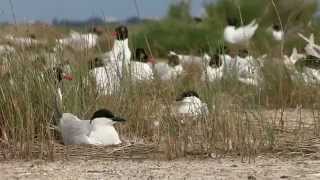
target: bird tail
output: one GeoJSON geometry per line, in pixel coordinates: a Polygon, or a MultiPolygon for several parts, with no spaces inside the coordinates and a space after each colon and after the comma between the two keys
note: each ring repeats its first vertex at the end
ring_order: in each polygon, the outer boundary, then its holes
{"type": "Polygon", "coordinates": [[[176,56],[177,54],[177,53],[173,51],[169,51],[168,56],[176,56]]]}
{"type": "Polygon", "coordinates": [[[253,19],[249,25],[252,26],[257,25],[256,19],[254,19],[254,21],[253,19]]]}
{"type": "Polygon", "coordinates": [[[299,33],[298,32],[298,36],[304,40],[308,43],[310,44],[314,44],[314,36],[312,35],[311,34],[310,38],[305,37],[303,34],[299,33]]]}
{"type": "Polygon", "coordinates": [[[256,20],[255,18],[254,20],[250,21],[252,22],[245,27],[250,27],[251,28],[255,31],[258,27],[259,26],[256,20]]]}

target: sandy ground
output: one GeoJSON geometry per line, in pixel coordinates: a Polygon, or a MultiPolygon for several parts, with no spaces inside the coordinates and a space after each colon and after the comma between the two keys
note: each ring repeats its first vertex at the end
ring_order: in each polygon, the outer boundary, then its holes
{"type": "Polygon", "coordinates": [[[320,160],[293,159],[285,160],[270,158],[257,157],[255,162],[250,163],[246,162],[242,162],[238,159],[225,158],[221,159],[215,159],[197,160],[185,159],[173,161],[160,161],[148,160],[138,161],[126,160],[94,161],[59,161],[55,162],[35,161],[22,162],[13,161],[0,163],[0,179],[109,179],[146,179],[150,180],[155,179],[240,179],[247,179],[251,180],[258,179],[268,179],[272,180],[277,179],[320,179],[320,160]]]}

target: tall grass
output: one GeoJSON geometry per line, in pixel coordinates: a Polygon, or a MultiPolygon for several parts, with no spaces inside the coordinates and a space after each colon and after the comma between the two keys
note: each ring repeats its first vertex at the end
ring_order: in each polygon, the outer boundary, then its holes
{"type": "MultiPolygon", "coordinates": [[[[128,119],[127,123],[118,127],[122,138],[128,141],[143,141],[147,143],[158,143],[169,159],[190,155],[200,155],[209,154],[213,152],[217,155],[222,155],[226,153],[233,153],[238,154],[242,157],[251,157],[277,145],[281,136],[275,131],[279,127],[291,129],[291,126],[281,125],[279,118],[274,121],[267,118],[264,112],[267,108],[278,110],[294,107],[298,104],[305,107],[316,108],[318,100],[318,87],[311,87],[301,84],[295,84],[288,79],[288,75],[278,62],[270,59],[265,67],[265,73],[266,79],[262,89],[248,86],[242,84],[231,77],[215,83],[200,82],[195,78],[190,80],[190,76],[196,76],[195,71],[173,82],[162,82],[157,80],[135,84],[129,81],[123,84],[120,91],[112,96],[99,96],[93,82],[85,83],[84,79],[89,76],[86,62],[95,57],[87,53],[74,54],[74,57],[68,57],[69,53],[64,53],[59,56],[63,59],[72,59],[74,82],[64,82],[63,90],[64,94],[63,105],[63,111],[73,113],[82,118],[89,118],[96,109],[103,107],[107,108],[128,119]],[[185,89],[195,89],[209,106],[210,113],[208,117],[200,117],[196,120],[190,119],[182,119],[172,112],[175,105],[175,97],[185,89]],[[158,121],[159,125],[154,124],[158,121]]],[[[56,87],[54,74],[42,77],[43,70],[32,62],[31,55],[39,49],[31,49],[12,56],[9,65],[9,74],[2,79],[0,88],[1,94],[0,98],[1,130],[7,136],[9,144],[13,144],[19,146],[17,154],[23,157],[31,157],[33,144],[41,144],[45,147],[52,147],[52,143],[61,141],[50,127],[53,122],[53,109],[56,87]]],[[[315,133],[319,127],[315,116],[312,129],[315,133]]],[[[313,110],[317,113],[318,109],[313,110]]]]}
{"type": "MultiPolygon", "coordinates": [[[[269,152],[281,143],[283,132],[291,132],[290,135],[300,140],[312,136],[319,137],[319,85],[308,85],[301,82],[293,81],[290,76],[291,72],[285,68],[278,54],[273,54],[273,46],[266,42],[264,36],[256,36],[258,43],[254,42],[250,47],[250,54],[260,54],[267,51],[269,57],[265,62],[262,71],[265,81],[258,87],[244,85],[237,81],[235,77],[231,76],[215,83],[199,81],[199,68],[191,67],[185,76],[171,82],[163,82],[156,79],[149,82],[133,83],[127,79],[123,80],[120,91],[111,96],[103,96],[98,94],[94,81],[90,80],[87,62],[106,49],[110,49],[110,43],[102,41],[97,49],[78,52],[68,48],[57,54],[59,62],[69,61],[72,66],[73,82],[63,82],[63,90],[64,94],[62,108],[64,112],[71,112],[81,118],[89,118],[94,111],[100,108],[107,108],[129,120],[118,128],[120,136],[126,141],[141,141],[158,144],[165,153],[169,159],[190,155],[204,155],[213,154],[217,156],[229,153],[237,154],[244,158],[253,157],[262,152],[269,152]],[[175,115],[174,108],[176,104],[175,99],[182,91],[191,89],[198,91],[201,97],[209,106],[209,116],[192,119],[184,119],[175,115]],[[298,118],[297,122],[290,122],[285,120],[283,113],[287,108],[293,108],[300,104],[305,108],[312,109],[314,116],[312,122],[305,122],[310,120],[298,118]],[[301,127],[306,123],[312,124],[307,127],[301,127]],[[265,51],[259,47],[265,47],[265,51]]],[[[27,158],[33,156],[33,144],[40,144],[46,149],[52,148],[53,144],[62,141],[50,127],[53,123],[54,108],[57,84],[53,74],[46,75],[45,66],[41,63],[34,63],[35,57],[53,47],[49,45],[18,50],[16,54],[6,56],[8,62],[0,82],[0,121],[1,139],[9,144],[16,146],[16,155],[27,158]]],[[[188,21],[180,21],[176,19],[166,19],[160,22],[153,22],[142,25],[138,31],[132,33],[131,42],[133,47],[144,47],[149,43],[154,56],[165,56],[169,50],[197,54],[214,49],[221,44],[222,31],[225,22],[219,18],[209,19],[202,23],[198,24],[188,21]],[[147,44],[145,36],[150,40],[147,44]]],[[[60,33],[54,28],[49,28],[51,32],[60,33]]],[[[45,151],[35,155],[40,158],[45,151]]],[[[243,14],[246,20],[250,16],[243,14]]]]}

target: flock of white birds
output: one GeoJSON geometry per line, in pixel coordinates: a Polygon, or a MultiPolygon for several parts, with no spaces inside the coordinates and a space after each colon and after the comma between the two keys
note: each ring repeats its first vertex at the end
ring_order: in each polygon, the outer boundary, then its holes
{"type": "MultiPolygon", "coordinates": [[[[137,82],[150,81],[157,78],[163,81],[169,81],[174,80],[184,75],[185,71],[184,67],[191,65],[196,65],[202,68],[201,81],[213,83],[222,79],[230,73],[236,73],[239,81],[250,86],[258,86],[262,83],[264,78],[261,69],[267,56],[263,55],[256,58],[250,55],[246,49],[240,49],[237,55],[230,55],[227,47],[219,48],[213,56],[205,53],[200,57],[192,55],[185,55],[172,51],[168,52],[168,62],[157,62],[154,58],[149,56],[143,48],[137,48],[133,57],[129,47],[128,30],[126,26],[117,26],[113,35],[115,38],[113,46],[111,50],[102,54],[93,61],[90,62],[90,74],[95,80],[98,91],[101,95],[112,95],[118,91],[121,85],[121,80],[129,73],[132,82],[137,82]]],[[[60,114],[57,123],[57,128],[61,133],[64,144],[84,144],[105,145],[120,144],[121,141],[117,132],[113,126],[117,122],[123,122],[126,120],[114,116],[113,113],[106,109],[99,109],[90,120],[81,120],[75,115],[68,113],[60,114]]],[[[290,56],[284,55],[283,58],[284,65],[293,72],[293,78],[300,76],[308,83],[317,83],[320,79],[320,74],[318,69],[312,65],[320,63],[320,46],[315,43],[313,35],[308,38],[301,34],[298,35],[306,41],[305,54],[299,54],[297,49],[293,49],[290,56]],[[296,65],[303,66],[302,71],[297,69],[296,65]]],[[[202,102],[197,92],[191,90],[182,93],[177,100],[179,104],[175,112],[179,115],[192,117],[205,116],[208,114],[208,108],[206,103],[202,102]]],[[[248,43],[255,33],[259,26],[255,20],[247,25],[242,26],[238,26],[236,20],[230,18],[227,25],[224,30],[224,39],[227,44],[244,44],[248,43]]],[[[80,50],[94,48],[97,44],[99,37],[96,33],[92,33],[84,34],[72,31],[69,37],[56,40],[56,44],[54,48],[54,52],[58,51],[67,46],[80,50]]],[[[7,35],[6,39],[22,46],[30,46],[41,42],[32,37],[24,38],[7,35]]],[[[271,34],[276,41],[283,41],[285,33],[279,25],[274,25],[271,34]]],[[[16,49],[8,45],[0,45],[0,56],[7,53],[15,53],[16,49]]],[[[62,69],[57,70],[59,82],[65,79],[72,80],[62,69]]],[[[60,88],[58,88],[58,100],[62,102],[62,93],[60,88]]]]}

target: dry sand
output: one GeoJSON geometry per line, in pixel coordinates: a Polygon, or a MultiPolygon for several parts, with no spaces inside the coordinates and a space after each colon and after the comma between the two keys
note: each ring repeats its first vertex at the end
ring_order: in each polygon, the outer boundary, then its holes
{"type": "Polygon", "coordinates": [[[1,179],[109,179],[188,179],[268,179],[272,180],[277,179],[320,179],[320,160],[308,160],[300,158],[288,159],[281,159],[258,157],[255,162],[250,163],[235,159],[230,158],[198,160],[192,159],[183,159],[172,161],[165,161],[145,160],[141,161],[123,160],[97,161],[59,161],[55,162],[35,161],[21,162],[13,161],[0,163],[0,175],[1,179]]]}

